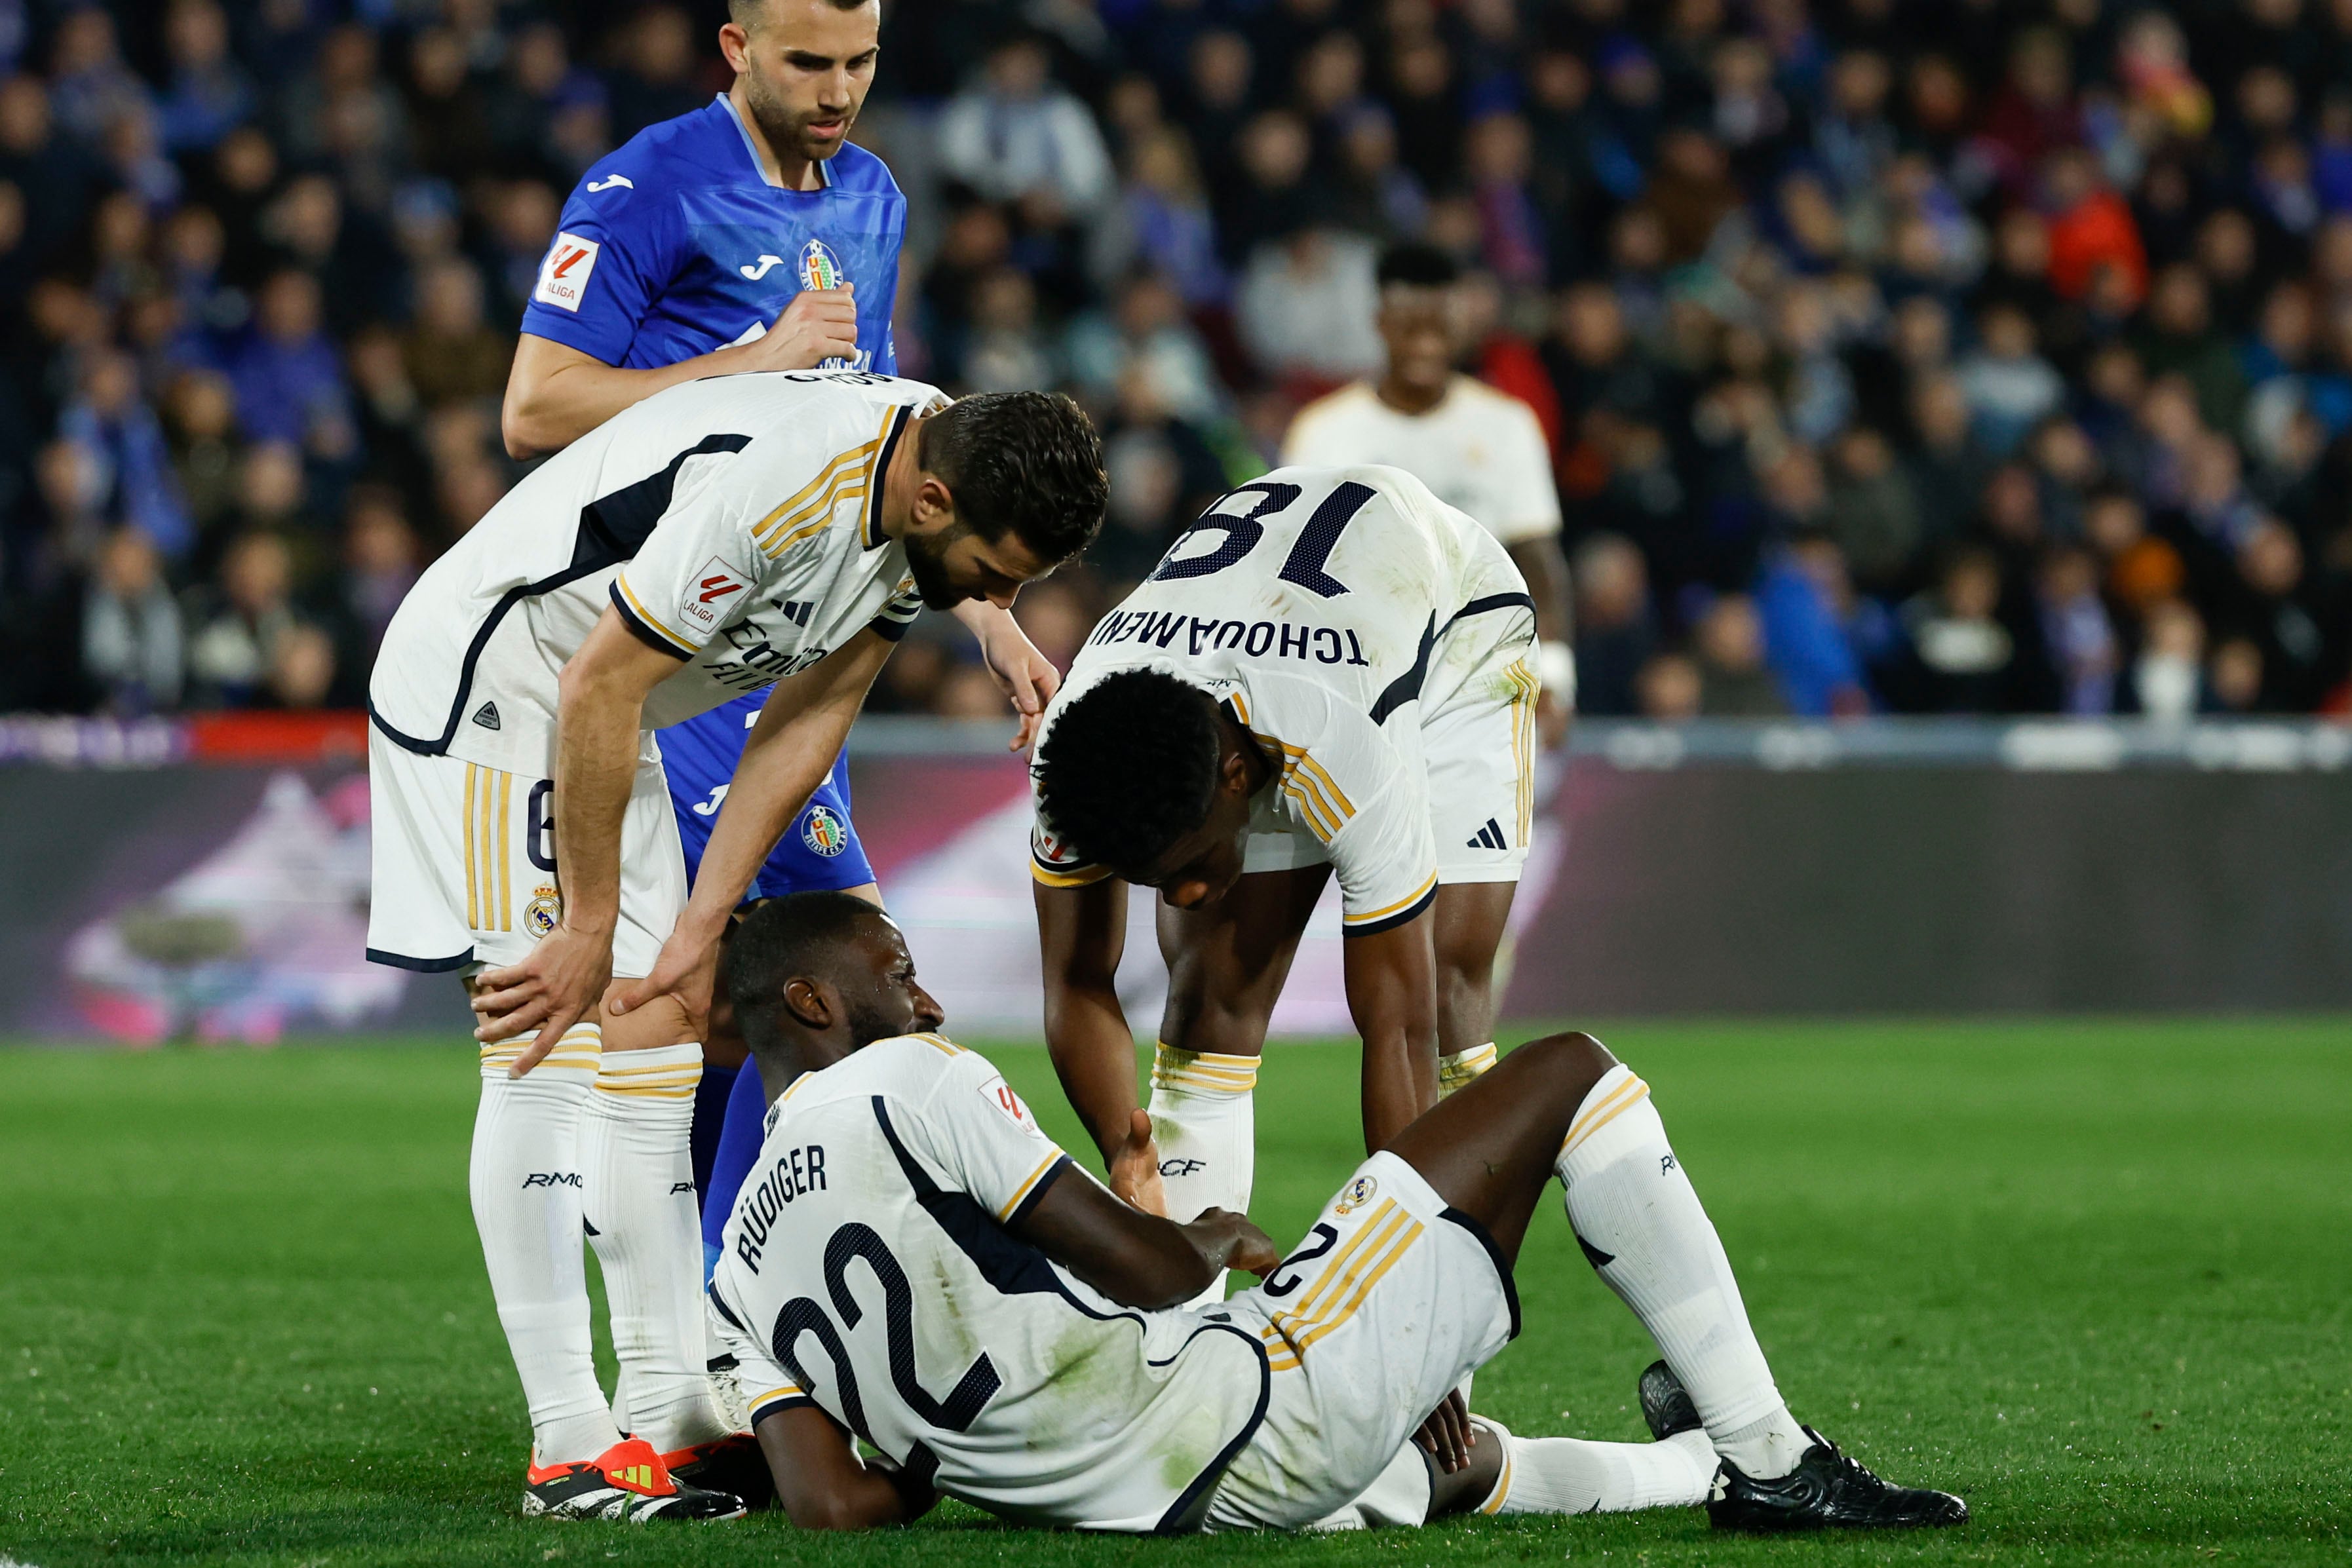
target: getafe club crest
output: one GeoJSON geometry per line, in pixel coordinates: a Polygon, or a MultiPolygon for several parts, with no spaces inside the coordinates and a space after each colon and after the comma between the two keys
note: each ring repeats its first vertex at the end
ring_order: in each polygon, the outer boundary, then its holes
{"type": "Polygon", "coordinates": [[[1359,1175],[1347,1185],[1335,1207],[1335,1213],[1344,1215],[1369,1205],[1377,1195],[1378,1187],[1375,1178],[1367,1175],[1359,1175]]]}
{"type": "Polygon", "coordinates": [[[549,884],[541,884],[533,889],[533,895],[525,906],[523,913],[524,926],[534,939],[544,937],[554,930],[561,918],[561,904],[558,887],[549,884]]]}
{"type": "Polygon", "coordinates": [[[812,239],[803,247],[798,256],[798,273],[803,288],[821,290],[839,287],[846,281],[837,256],[823,241],[812,239]]]}
{"type": "Polygon", "coordinates": [[[847,847],[849,837],[847,828],[839,816],[828,807],[819,804],[811,807],[805,816],[802,834],[804,843],[814,853],[825,858],[836,857],[847,847]]]}

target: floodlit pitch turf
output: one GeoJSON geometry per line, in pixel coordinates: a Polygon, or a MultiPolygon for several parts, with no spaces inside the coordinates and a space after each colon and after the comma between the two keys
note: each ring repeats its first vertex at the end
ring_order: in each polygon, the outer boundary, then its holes
{"type": "MultiPolygon", "coordinates": [[[[1465,1523],[1370,1537],[1159,1542],[1015,1532],[952,1504],[908,1536],[799,1539],[780,1517],[696,1528],[529,1523],[516,1509],[527,1432],[467,1214],[464,1166],[475,1095],[471,1052],[453,1043],[127,1055],[0,1051],[0,1556],[46,1567],[107,1560],[266,1563],[838,1563],[1610,1562],[1649,1564],[1889,1561],[2347,1563],[2352,1492],[2352,1022],[1623,1027],[1608,1038],[1646,1077],[1727,1246],[1794,1409],[1892,1476],[1965,1492],[1976,1522],[1937,1536],[1736,1542],[1710,1536],[1699,1513],[1465,1523]]],[[[1577,1254],[1551,1199],[1519,1264],[1528,1332],[1478,1382],[1478,1403],[1523,1432],[1639,1437],[1632,1384],[1653,1352],[1577,1254]]],[[[1288,1242],[1354,1163],[1353,1051],[1276,1047],[1260,1084],[1258,1220],[1288,1242]]],[[[1058,1136],[1073,1135],[1041,1049],[992,1051],[1058,1136]]]]}

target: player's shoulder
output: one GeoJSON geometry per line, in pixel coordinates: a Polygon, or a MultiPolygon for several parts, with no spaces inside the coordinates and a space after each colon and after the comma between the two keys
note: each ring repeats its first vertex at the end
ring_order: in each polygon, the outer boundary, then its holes
{"type": "Polygon", "coordinates": [[[1541,424],[1533,407],[1517,395],[1464,373],[1455,375],[1449,392],[1449,401],[1458,400],[1458,417],[1483,423],[1498,421],[1539,431],[1541,424]]]}
{"type": "Polygon", "coordinates": [[[668,200],[686,183],[709,184],[729,148],[721,134],[733,132],[725,110],[715,102],[646,127],[590,165],[573,190],[573,200],[593,199],[598,210],[668,200]]]}
{"type": "Polygon", "coordinates": [[[865,1103],[876,1099],[916,1104],[924,1103],[948,1077],[971,1074],[975,1055],[940,1035],[928,1032],[876,1040],[832,1065],[795,1080],[777,1101],[780,1113],[805,1113],[822,1106],[845,1102],[865,1103]]]}
{"type": "Polygon", "coordinates": [[[1370,381],[1352,382],[1304,404],[1293,417],[1286,446],[1299,439],[1343,424],[1379,405],[1376,393],[1370,381]]]}
{"type": "Polygon", "coordinates": [[[853,142],[845,142],[826,164],[827,183],[835,190],[882,195],[903,203],[904,197],[887,163],[878,155],[853,142]]]}

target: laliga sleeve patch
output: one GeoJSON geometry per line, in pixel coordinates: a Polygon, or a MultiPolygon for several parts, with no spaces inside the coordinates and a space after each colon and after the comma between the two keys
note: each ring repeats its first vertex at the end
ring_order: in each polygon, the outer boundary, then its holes
{"type": "Polygon", "coordinates": [[[708,632],[715,629],[744,598],[750,588],[749,580],[721,559],[714,556],[704,564],[688,584],[680,601],[680,615],[690,624],[708,632]]]}
{"type": "Polygon", "coordinates": [[[1001,1075],[993,1075],[980,1086],[979,1092],[988,1104],[1027,1134],[1041,1138],[1045,1136],[1029,1109],[1001,1075]]]}
{"type": "Polygon", "coordinates": [[[576,313],[579,309],[588,280],[593,272],[601,247],[599,242],[559,231],[543,262],[532,298],[538,302],[576,313]]]}

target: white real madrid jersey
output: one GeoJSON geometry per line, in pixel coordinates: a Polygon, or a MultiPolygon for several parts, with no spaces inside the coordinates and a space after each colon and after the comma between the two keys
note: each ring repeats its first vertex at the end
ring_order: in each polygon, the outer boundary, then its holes
{"type": "Polygon", "coordinates": [[[526,477],[418,580],[388,626],[370,684],[370,709],[376,726],[403,747],[540,777],[551,771],[560,673],[610,602],[635,635],[680,662],[644,703],[644,728],[668,727],[813,665],[868,627],[895,638],[920,608],[902,548],[878,529],[884,474],[916,416],[946,401],[934,387],[866,372],[803,371],[708,378],[663,390],[583,436],[526,477]]]}
{"type": "Polygon", "coordinates": [[[1256,1336],[1183,1308],[1148,1312],[1116,1306],[1009,1229],[1058,1181],[1093,1180],[1053,1144],[988,1061],[934,1034],[877,1040],[834,1066],[794,1081],[773,1106],[764,1144],[730,1214],[709,1291],[714,1336],[739,1362],[737,1375],[754,1423],[794,1404],[814,1404],[873,1447],[950,1495],[1026,1522],[1120,1531],[1181,1529],[1195,1523],[1224,1467],[1262,1421],[1268,1393],[1267,1359],[1256,1336]]]}
{"type": "MultiPolygon", "coordinates": [[[[1496,539],[1403,469],[1389,466],[1282,467],[1221,497],[1176,543],[1150,578],[1097,626],[1045,715],[1038,747],[1046,747],[1057,714],[1111,673],[1139,667],[1160,669],[1209,691],[1279,764],[1271,807],[1278,823],[1321,841],[1341,888],[1343,928],[1364,936],[1412,918],[1434,894],[1436,876],[1418,706],[1441,639],[1455,620],[1530,601],[1523,580],[1496,539]]],[[[1108,874],[1066,851],[1041,816],[1033,832],[1033,874],[1050,886],[1079,885],[1108,874]]]]}
{"type": "Polygon", "coordinates": [[[1439,499],[1470,516],[1507,545],[1560,531],[1561,516],[1547,439],[1532,409],[1525,402],[1470,377],[1457,374],[1436,406],[1421,414],[1408,414],[1381,402],[1370,382],[1357,382],[1306,406],[1296,416],[1285,437],[1282,458],[1285,465],[1327,466],[1380,462],[1404,469],[1422,480],[1439,499]]]}

